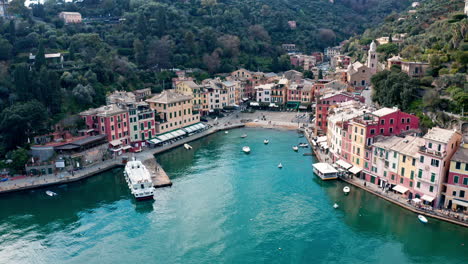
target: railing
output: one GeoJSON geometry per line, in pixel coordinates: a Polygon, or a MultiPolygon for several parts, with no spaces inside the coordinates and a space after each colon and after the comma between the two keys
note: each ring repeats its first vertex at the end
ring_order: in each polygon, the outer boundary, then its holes
{"type": "Polygon", "coordinates": [[[425,146],[421,146],[419,149],[419,153],[420,152],[424,154],[428,154],[434,156],[441,157],[445,157],[447,153],[446,152],[446,151],[441,152],[429,149],[428,150],[425,146]]]}

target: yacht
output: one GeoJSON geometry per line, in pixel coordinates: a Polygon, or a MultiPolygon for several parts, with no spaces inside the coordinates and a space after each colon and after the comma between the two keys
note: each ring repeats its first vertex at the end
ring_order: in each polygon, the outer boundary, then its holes
{"type": "Polygon", "coordinates": [[[251,150],[250,149],[248,146],[244,146],[242,149],[242,151],[248,154],[248,152],[249,154],[251,150]]]}
{"type": "Polygon", "coordinates": [[[58,194],[52,191],[48,190],[46,192],[47,195],[53,197],[51,196],[55,196],[58,194]]]}
{"type": "Polygon", "coordinates": [[[428,221],[426,217],[422,215],[418,215],[418,217],[419,221],[425,224],[429,222],[428,221]]]}
{"type": "Polygon", "coordinates": [[[298,146],[293,146],[292,149],[297,152],[298,150],[298,146]]]}
{"type": "Polygon", "coordinates": [[[283,168],[283,165],[281,163],[279,163],[278,168],[281,168],[279,169],[283,168]]]}
{"type": "Polygon", "coordinates": [[[242,136],[241,134],[241,138],[246,138],[247,136],[247,134],[243,134],[242,136]]]}
{"type": "Polygon", "coordinates": [[[264,142],[264,144],[268,144],[269,142],[269,140],[265,139],[264,142]]]}
{"type": "Polygon", "coordinates": [[[343,191],[346,195],[347,194],[350,192],[350,188],[347,186],[346,185],[343,189],[343,191]]]}
{"type": "Polygon", "coordinates": [[[153,199],[155,189],[153,185],[150,173],[141,161],[133,159],[132,161],[128,161],[125,167],[124,173],[125,179],[128,185],[131,192],[137,200],[153,199]]]}

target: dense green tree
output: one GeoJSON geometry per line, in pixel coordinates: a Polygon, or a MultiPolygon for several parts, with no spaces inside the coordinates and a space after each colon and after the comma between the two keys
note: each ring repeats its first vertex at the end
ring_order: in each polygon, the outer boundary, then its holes
{"type": "Polygon", "coordinates": [[[374,88],[373,90],[374,92],[372,96],[373,101],[379,103],[379,105],[388,107],[397,106],[401,109],[404,110],[408,109],[411,103],[415,97],[415,93],[418,88],[418,84],[416,79],[412,79],[406,74],[402,72],[398,72],[385,70],[376,74],[371,78],[371,82],[374,88]]]}
{"type": "Polygon", "coordinates": [[[13,47],[8,40],[0,38],[0,60],[8,60],[12,58],[12,55],[13,47]]]}
{"type": "Polygon", "coordinates": [[[18,173],[20,173],[24,171],[26,163],[29,161],[29,156],[28,151],[24,148],[19,148],[17,149],[12,151],[10,155],[10,157],[12,161],[11,165],[14,170],[18,173]]]}
{"type": "Polygon", "coordinates": [[[41,67],[46,66],[45,50],[44,47],[43,43],[40,43],[39,45],[37,54],[35,56],[34,65],[37,70],[41,69],[41,67]]]}

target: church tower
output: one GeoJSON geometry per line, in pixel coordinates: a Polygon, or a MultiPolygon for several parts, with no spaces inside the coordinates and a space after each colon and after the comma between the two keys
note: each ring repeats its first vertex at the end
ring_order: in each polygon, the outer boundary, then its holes
{"type": "Polygon", "coordinates": [[[378,62],[378,58],[376,50],[376,45],[374,41],[372,41],[371,45],[370,43],[370,48],[368,52],[367,65],[366,65],[370,70],[372,74],[375,74],[377,72],[378,62]]]}

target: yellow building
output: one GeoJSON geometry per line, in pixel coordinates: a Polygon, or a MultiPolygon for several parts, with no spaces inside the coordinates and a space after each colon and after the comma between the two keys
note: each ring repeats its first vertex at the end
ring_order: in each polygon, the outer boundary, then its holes
{"type": "Polygon", "coordinates": [[[156,110],[158,134],[164,133],[173,130],[182,128],[200,122],[200,115],[193,112],[192,96],[186,95],[168,90],[164,90],[163,92],[154,96],[146,101],[149,105],[151,109],[156,110]]]}
{"type": "Polygon", "coordinates": [[[183,81],[177,82],[175,90],[179,93],[186,95],[192,96],[193,97],[192,101],[194,114],[195,113],[199,112],[203,115],[207,114],[208,110],[207,95],[204,88],[201,86],[190,80],[186,80],[188,81],[183,81]]]}
{"type": "Polygon", "coordinates": [[[364,168],[364,161],[365,149],[366,127],[365,125],[355,121],[352,121],[351,130],[351,161],[353,165],[358,167],[362,169],[364,168]]]}
{"type": "Polygon", "coordinates": [[[425,145],[425,141],[423,138],[411,136],[407,136],[395,145],[392,149],[399,154],[398,157],[398,165],[397,174],[398,176],[397,183],[411,190],[415,187],[414,181],[417,176],[419,165],[418,160],[420,156],[419,151],[420,148],[425,145]]]}

